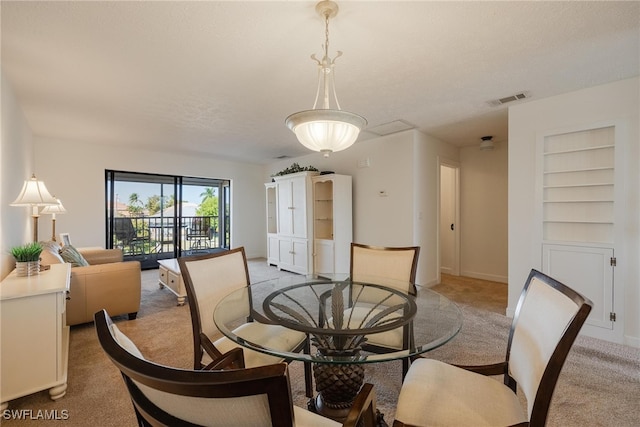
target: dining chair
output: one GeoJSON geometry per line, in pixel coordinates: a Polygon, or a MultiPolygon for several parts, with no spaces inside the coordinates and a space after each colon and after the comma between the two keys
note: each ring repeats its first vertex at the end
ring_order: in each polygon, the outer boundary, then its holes
{"type": "Polygon", "coordinates": [[[519,299],[509,334],[505,360],[495,364],[476,366],[458,366],[424,358],[417,358],[411,365],[402,385],[393,427],[414,426],[544,426],[552,397],[559,375],[568,354],[592,307],[591,301],[560,282],[536,270],[531,270],[519,299]],[[519,387],[528,401],[526,411],[515,393],[519,387]],[[497,381],[490,376],[503,376],[503,383],[497,381]]]}
{"type": "MultiPolygon", "coordinates": [[[[244,247],[207,254],[177,258],[180,267],[190,308],[194,345],[194,369],[204,368],[223,354],[239,345],[221,334],[215,325],[213,318],[214,309],[222,298],[235,290],[249,286],[250,279],[244,247]]],[[[245,317],[247,321],[237,327],[234,331],[242,330],[243,336],[267,347],[288,351],[310,351],[310,341],[305,333],[288,329],[278,325],[267,323],[266,318],[256,323],[249,301],[243,301],[234,314],[235,318],[245,317]]],[[[284,359],[248,349],[244,349],[244,364],[248,368],[282,362],[284,359]]],[[[305,361],[305,380],[306,392],[309,397],[313,396],[311,365],[305,361]]]]}
{"type": "Polygon", "coordinates": [[[150,243],[150,237],[148,231],[142,232],[139,236],[137,227],[141,227],[137,219],[135,227],[131,218],[125,217],[121,218],[114,218],[113,233],[114,236],[117,241],[117,245],[122,248],[126,255],[134,255],[144,253],[144,249],[145,245],[150,243]]]}
{"type": "MultiPolygon", "coordinates": [[[[394,288],[400,291],[414,296],[417,294],[415,281],[420,248],[416,246],[410,247],[382,247],[351,243],[351,252],[350,275],[352,281],[376,284],[394,288]]],[[[412,324],[410,323],[401,328],[367,336],[367,340],[363,346],[363,350],[375,353],[384,353],[409,348],[412,343],[413,337],[412,324]]],[[[364,310],[354,311],[346,310],[345,317],[349,316],[351,324],[358,324],[367,316],[371,315],[364,310]]],[[[403,361],[403,378],[409,367],[410,360],[406,357],[403,361]]],[[[358,295],[359,300],[366,300],[367,295],[358,295]]],[[[372,303],[379,302],[375,297],[371,299],[372,303]]]]}
{"type": "MultiPolygon", "coordinates": [[[[95,312],[95,326],[99,342],[108,357],[120,371],[131,398],[139,426],[216,426],[227,427],[242,426],[305,427],[374,426],[376,406],[375,393],[371,384],[365,384],[343,424],[293,405],[287,364],[283,363],[243,369],[187,370],[164,366],[146,360],[134,343],[112,322],[106,311],[95,312]]],[[[226,355],[217,368],[227,367],[227,363],[236,358],[243,362],[242,349],[236,348],[226,355]]]]}
{"type": "Polygon", "coordinates": [[[194,251],[199,250],[209,249],[211,242],[211,217],[196,217],[191,220],[189,227],[186,228],[186,240],[190,242],[190,250],[194,251]]]}

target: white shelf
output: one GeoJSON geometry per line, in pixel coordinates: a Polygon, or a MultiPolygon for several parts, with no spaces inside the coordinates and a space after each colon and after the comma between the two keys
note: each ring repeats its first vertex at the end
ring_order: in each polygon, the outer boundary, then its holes
{"type": "Polygon", "coordinates": [[[561,154],[577,153],[590,151],[607,149],[611,149],[615,147],[614,145],[600,145],[602,146],[584,147],[573,149],[558,151],[553,151],[545,152],[543,156],[549,156],[561,154]]]}

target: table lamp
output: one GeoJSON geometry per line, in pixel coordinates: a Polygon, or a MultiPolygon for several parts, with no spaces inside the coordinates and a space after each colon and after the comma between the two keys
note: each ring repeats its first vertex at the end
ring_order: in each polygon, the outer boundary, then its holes
{"type": "Polygon", "coordinates": [[[61,203],[60,199],[56,199],[58,204],[54,205],[49,205],[45,206],[41,212],[43,214],[52,214],[52,241],[56,242],[56,214],[62,214],[66,213],[66,210],[61,203]]]}
{"type": "Polygon", "coordinates": [[[38,216],[39,218],[38,207],[40,206],[57,205],[58,201],[50,194],[43,181],[38,181],[34,173],[30,180],[25,181],[22,189],[19,195],[14,202],[9,205],[12,206],[28,206],[32,207],[33,228],[33,241],[38,242],[38,216]]]}

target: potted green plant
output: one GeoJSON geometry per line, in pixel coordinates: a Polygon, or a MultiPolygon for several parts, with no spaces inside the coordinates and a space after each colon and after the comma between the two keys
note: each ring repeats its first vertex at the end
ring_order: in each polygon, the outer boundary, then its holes
{"type": "Polygon", "coordinates": [[[272,175],[272,177],[277,176],[281,176],[289,174],[301,172],[306,171],[313,171],[317,172],[319,170],[318,169],[312,166],[308,166],[304,167],[300,166],[298,163],[294,163],[289,167],[284,169],[272,175]]]}
{"type": "Polygon", "coordinates": [[[31,276],[39,273],[40,265],[40,255],[43,249],[39,243],[35,242],[11,248],[11,253],[16,261],[16,274],[19,276],[31,276]]]}

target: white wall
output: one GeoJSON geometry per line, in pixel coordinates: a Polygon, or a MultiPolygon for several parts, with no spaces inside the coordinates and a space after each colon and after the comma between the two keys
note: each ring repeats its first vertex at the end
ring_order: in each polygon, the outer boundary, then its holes
{"type": "Polygon", "coordinates": [[[322,171],[330,171],[353,176],[353,206],[354,242],[380,246],[421,246],[417,278],[417,283],[428,285],[435,284],[437,280],[437,211],[438,155],[457,159],[457,149],[429,136],[413,130],[359,142],[345,151],[331,154],[327,159],[317,152],[294,159],[287,159],[270,165],[266,168],[265,183],[271,175],[297,162],[301,166],[313,166],[322,171]],[[369,161],[369,167],[358,167],[358,161],[369,161]],[[380,196],[382,190],[386,195],[380,196]]]}
{"type": "MultiPolygon", "coordinates": [[[[230,179],[232,195],[231,232],[233,247],[244,246],[248,257],[265,257],[264,238],[266,231],[264,217],[264,166],[238,163],[204,157],[142,149],[101,145],[92,142],[82,143],[35,138],[35,162],[42,174],[48,177],[47,186],[63,203],[68,213],[57,216],[56,232],[69,232],[74,246],[105,246],[105,169],[188,176],[230,179]]],[[[42,221],[41,236],[51,236],[51,223],[42,221]]]]}
{"type": "MultiPolygon", "coordinates": [[[[264,257],[266,253],[264,201],[264,184],[271,174],[297,161],[303,165],[312,164],[322,170],[331,170],[353,176],[354,194],[354,241],[386,246],[419,245],[421,250],[418,272],[418,283],[429,285],[437,282],[437,231],[438,157],[458,162],[458,149],[417,131],[410,131],[360,142],[344,152],[335,153],[327,159],[316,153],[297,159],[288,159],[265,167],[173,153],[100,145],[94,141],[76,142],[34,138],[8,84],[2,76],[2,187],[1,244],[5,245],[2,254],[2,266],[5,270],[13,268],[13,260],[6,253],[10,246],[30,241],[32,233],[28,208],[12,208],[7,206],[18,193],[24,180],[34,173],[46,182],[50,191],[62,200],[68,213],[57,217],[57,232],[69,232],[76,246],[101,246],[105,244],[104,169],[210,177],[231,179],[233,195],[232,229],[233,247],[245,245],[249,257],[264,257]],[[358,161],[369,159],[370,167],[357,168],[358,161]],[[384,191],[386,196],[380,197],[379,191],[384,191]]],[[[44,238],[51,235],[51,216],[43,215],[40,219],[39,235],[44,238]]]]}
{"type": "Polygon", "coordinates": [[[508,200],[508,146],[506,142],[495,142],[493,151],[481,151],[478,146],[461,148],[460,153],[461,170],[460,175],[460,231],[461,235],[460,262],[461,275],[471,277],[507,283],[508,277],[508,228],[507,224],[508,200]]]}
{"type": "Polygon", "coordinates": [[[34,169],[32,133],[28,125],[21,109],[17,102],[11,86],[0,69],[1,101],[0,172],[1,176],[0,185],[0,281],[15,267],[15,262],[9,251],[11,247],[31,242],[33,237],[31,211],[30,207],[12,207],[8,205],[15,200],[23,186],[24,181],[29,179],[33,173],[48,185],[49,177],[46,173],[34,169]]]}
{"type": "Polygon", "coordinates": [[[624,150],[625,164],[616,171],[623,174],[625,197],[618,202],[625,216],[618,228],[623,230],[622,240],[616,242],[618,263],[615,272],[616,301],[622,302],[616,309],[624,312],[623,323],[624,342],[640,348],[640,243],[639,239],[640,209],[640,177],[639,120],[640,78],[633,78],[514,106],[509,109],[509,239],[509,300],[508,313],[513,313],[519,294],[531,268],[541,269],[542,260],[541,245],[542,237],[535,220],[536,142],[538,135],[567,128],[586,128],[603,123],[618,122],[625,131],[621,136],[620,145],[616,140],[616,150],[624,150]]]}

